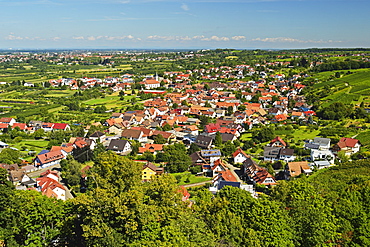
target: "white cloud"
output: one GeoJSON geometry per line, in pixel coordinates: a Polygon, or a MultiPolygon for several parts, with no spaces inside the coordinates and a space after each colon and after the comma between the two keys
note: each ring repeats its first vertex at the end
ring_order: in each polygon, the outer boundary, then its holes
{"type": "Polygon", "coordinates": [[[25,39],[19,36],[15,36],[11,34],[6,37],[4,38],[7,40],[22,40],[25,39]]]}
{"type": "Polygon", "coordinates": [[[232,40],[233,41],[245,41],[247,37],[243,36],[235,36],[230,38],[228,37],[223,37],[215,36],[207,37],[203,35],[195,36],[191,37],[187,36],[164,36],[156,35],[152,35],[145,38],[149,41],[194,41],[199,40],[197,41],[212,42],[212,41],[219,42],[223,42],[232,40]]]}
{"type": "Polygon", "coordinates": [[[185,11],[189,11],[190,10],[188,6],[188,4],[187,6],[184,2],[181,6],[181,10],[182,9],[185,11]]]}
{"type": "Polygon", "coordinates": [[[245,41],[246,39],[246,37],[244,36],[235,36],[231,37],[232,40],[239,41],[245,41]]]}
{"type": "MultiPolygon", "coordinates": [[[[12,33],[4,38],[7,40],[36,40],[43,41],[48,39],[38,37],[36,36],[37,37],[32,37],[24,36],[26,37],[18,36],[13,35],[13,33],[12,33]]],[[[53,38],[49,38],[52,40],[53,40],[53,38]]]]}
{"type": "Polygon", "coordinates": [[[326,41],[322,40],[303,40],[286,37],[277,37],[275,38],[260,38],[252,39],[251,41],[267,42],[272,43],[339,43],[343,41],[334,41],[330,40],[326,41]]]}
{"type": "Polygon", "coordinates": [[[103,40],[111,41],[118,40],[131,40],[133,41],[138,40],[142,40],[139,38],[135,38],[135,37],[131,35],[123,36],[105,36],[99,35],[101,36],[86,36],[88,37],[81,36],[73,37],[73,39],[78,40],[90,40],[88,41],[103,40]]]}
{"type": "Polygon", "coordinates": [[[223,37],[213,36],[209,38],[204,38],[201,40],[206,41],[229,41],[230,39],[226,37],[223,37]]]}

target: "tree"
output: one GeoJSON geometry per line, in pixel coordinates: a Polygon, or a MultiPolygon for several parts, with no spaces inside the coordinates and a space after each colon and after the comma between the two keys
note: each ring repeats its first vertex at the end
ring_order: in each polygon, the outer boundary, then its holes
{"type": "Polygon", "coordinates": [[[302,179],[297,179],[290,182],[282,182],[273,190],[272,198],[284,204],[284,207],[288,209],[289,216],[293,221],[291,225],[294,229],[295,234],[294,237],[295,246],[317,246],[327,242],[333,242],[336,237],[336,220],[332,212],[331,206],[325,199],[313,186],[308,183],[307,179],[301,178],[302,179]]]}
{"type": "Polygon", "coordinates": [[[166,170],[169,172],[183,172],[187,170],[191,164],[191,160],[186,151],[185,145],[178,143],[175,144],[166,146],[164,148],[165,157],[164,155],[165,160],[166,158],[165,162],[167,162],[166,166],[166,170]]]}
{"type": "Polygon", "coordinates": [[[246,110],[246,106],[244,105],[239,105],[238,108],[239,111],[245,111],[246,110]]]}
{"type": "Polygon", "coordinates": [[[153,153],[152,153],[148,150],[147,150],[143,153],[142,158],[144,160],[146,160],[150,162],[154,161],[154,157],[153,153]]]}
{"type": "Polygon", "coordinates": [[[37,139],[41,139],[44,135],[45,133],[44,129],[40,128],[41,129],[38,129],[33,133],[34,139],[39,140],[37,139]]]}
{"type": "Polygon", "coordinates": [[[221,149],[222,153],[225,157],[229,157],[233,155],[232,154],[236,151],[236,148],[234,144],[229,140],[230,141],[225,142],[221,149]]]}
{"type": "Polygon", "coordinates": [[[229,116],[233,114],[234,110],[235,109],[231,106],[230,105],[227,109],[227,115],[229,115],[229,116]]]}
{"type": "Polygon", "coordinates": [[[215,146],[220,147],[222,144],[222,137],[219,131],[217,131],[215,135],[215,137],[214,142],[215,146]]]}
{"type": "Polygon", "coordinates": [[[157,144],[163,144],[167,143],[167,140],[160,134],[159,134],[155,136],[154,139],[154,143],[157,144]]]}
{"type": "Polygon", "coordinates": [[[170,131],[172,128],[167,122],[163,127],[163,131],[170,131]]]}
{"type": "Polygon", "coordinates": [[[75,160],[74,160],[72,156],[67,156],[67,159],[62,160],[60,163],[62,170],[62,176],[70,186],[76,186],[80,184],[81,180],[81,174],[82,176],[81,168],[81,164],[75,160]]]}
{"type": "Polygon", "coordinates": [[[15,150],[10,148],[6,148],[2,150],[0,154],[0,163],[11,164],[15,164],[15,163],[19,164],[21,160],[19,159],[20,155],[20,152],[17,150],[15,150]]]}
{"type": "Polygon", "coordinates": [[[199,116],[200,124],[201,128],[205,128],[203,127],[211,122],[209,117],[204,115],[200,115],[202,116],[199,116]]]}
{"type": "Polygon", "coordinates": [[[102,105],[103,106],[98,106],[94,109],[94,113],[104,113],[106,110],[107,112],[107,110],[106,106],[102,105]]]}
{"type": "Polygon", "coordinates": [[[275,132],[273,128],[271,127],[262,127],[260,130],[256,130],[252,131],[252,138],[255,142],[259,143],[268,141],[273,139],[275,135],[275,132]]]}
{"type": "Polygon", "coordinates": [[[193,143],[191,143],[189,148],[188,150],[188,154],[190,155],[196,152],[201,150],[201,149],[197,144],[193,143]]]}

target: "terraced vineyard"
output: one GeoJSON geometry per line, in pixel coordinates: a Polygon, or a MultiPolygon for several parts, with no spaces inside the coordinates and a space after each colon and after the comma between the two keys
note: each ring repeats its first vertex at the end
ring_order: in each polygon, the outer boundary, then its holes
{"type": "MultiPolygon", "coordinates": [[[[370,96],[370,86],[369,88],[370,80],[370,69],[361,69],[356,71],[352,74],[344,75],[343,77],[329,81],[320,83],[314,85],[317,89],[328,90],[323,87],[329,86],[332,91],[330,95],[322,99],[323,103],[323,106],[327,106],[332,103],[337,102],[341,102],[345,104],[349,104],[358,105],[363,101],[368,104],[370,103],[370,99],[366,96],[370,96]]],[[[329,74],[326,71],[325,74],[329,74]]]]}

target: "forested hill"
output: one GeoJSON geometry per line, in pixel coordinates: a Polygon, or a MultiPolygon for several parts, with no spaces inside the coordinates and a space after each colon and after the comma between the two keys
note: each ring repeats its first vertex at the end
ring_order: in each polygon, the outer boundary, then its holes
{"type": "Polygon", "coordinates": [[[171,176],[162,176],[149,183],[142,183],[140,175],[141,166],[123,157],[108,153],[100,156],[89,174],[89,189],[87,193],[65,202],[45,197],[35,191],[16,191],[6,179],[6,171],[0,168],[0,239],[8,246],[282,246],[370,246],[370,177],[369,173],[370,167],[368,161],[358,161],[320,171],[309,178],[304,177],[289,181],[282,181],[272,192],[270,196],[265,196],[255,199],[246,191],[231,187],[225,187],[215,197],[203,187],[190,191],[194,202],[190,208],[189,202],[182,202],[179,188],[171,176]]]}

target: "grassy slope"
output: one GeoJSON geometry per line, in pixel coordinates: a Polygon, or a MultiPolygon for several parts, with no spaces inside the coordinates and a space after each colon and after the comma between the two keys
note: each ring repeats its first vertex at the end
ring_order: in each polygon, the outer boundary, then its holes
{"type": "MultiPolygon", "coordinates": [[[[313,86],[315,88],[319,90],[326,90],[323,88],[327,85],[334,91],[328,96],[322,99],[324,107],[332,103],[337,102],[341,102],[345,104],[360,104],[363,100],[365,104],[370,103],[370,99],[368,96],[370,93],[369,83],[370,81],[370,69],[360,69],[358,70],[353,70],[354,74],[345,75],[340,78],[334,79],[330,81],[318,83],[313,86]]],[[[330,71],[332,72],[324,72],[316,74],[314,77],[320,80],[327,78],[336,72],[330,71]]]]}

